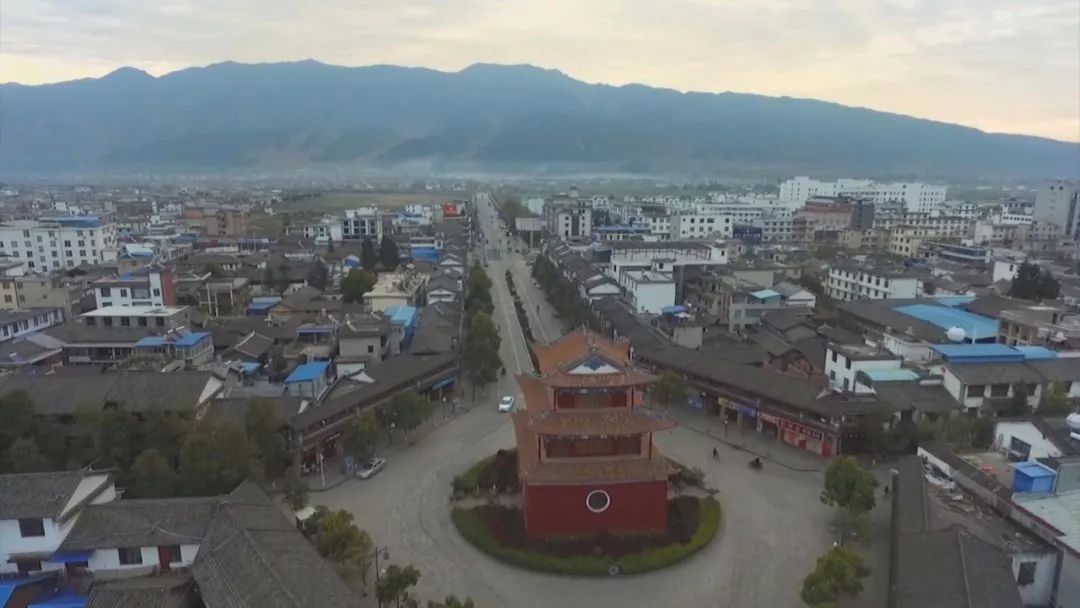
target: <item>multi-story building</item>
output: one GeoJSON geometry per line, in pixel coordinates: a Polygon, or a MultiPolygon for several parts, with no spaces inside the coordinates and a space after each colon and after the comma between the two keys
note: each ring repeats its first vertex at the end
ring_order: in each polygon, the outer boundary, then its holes
{"type": "Polygon", "coordinates": [[[762,230],[761,239],[762,242],[783,242],[793,240],[795,233],[795,226],[794,217],[789,215],[770,215],[757,218],[751,223],[762,230]]]}
{"type": "Polygon", "coordinates": [[[223,236],[243,236],[248,234],[248,214],[247,210],[237,206],[193,205],[184,208],[181,220],[187,229],[208,237],[223,236]]]}
{"type": "Polygon", "coordinates": [[[65,318],[70,318],[76,310],[83,296],[83,289],[73,282],[62,280],[56,276],[35,275],[15,276],[0,278],[0,309],[9,310],[20,310],[43,307],[57,307],[63,310],[65,318]]]}
{"type": "Polygon", "coordinates": [[[869,251],[882,249],[886,241],[888,235],[876,229],[865,229],[867,230],[849,229],[845,230],[841,233],[839,242],[840,246],[846,249],[869,251]]]}
{"type": "Polygon", "coordinates": [[[625,290],[627,300],[636,313],[660,314],[663,308],[674,305],[676,289],[672,274],[650,270],[632,270],[622,273],[620,280],[621,285],[625,290]]]}
{"type": "Polygon", "coordinates": [[[1063,237],[1075,239],[1080,231],[1080,182],[1055,181],[1041,186],[1037,192],[1033,213],[1033,220],[1048,222],[1060,226],[1063,237]]]}
{"type": "Polygon", "coordinates": [[[102,223],[98,218],[87,216],[68,217],[36,220],[18,220],[0,224],[0,256],[7,256],[23,262],[27,272],[49,273],[56,270],[72,268],[83,264],[94,265],[115,261],[118,253],[115,225],[102,223]]]}
{"type": "Polygon", "coordinates": [[[985,265],[990,261],[991,249],[985,246],[929,241],[921,244],[917,253],[917,257],[939,259],[969,265],[985,265]]]}
{"type": "Polygon", "coordinates": [[[972,227],[971,237],[974,242],[982,245],[995,246],[1012,246],[1017,240],[1019,235],[1028,225],[1017,223],[996,223],[986,220],[976,220],[972,227]]]}
{"type": "Polygon", "coordinates": [[[586,238],[591,235],[592,225],[592,211],[590,200],[580,198],[577,188],[571,187],[568,193],[555,195],[544,203],[544,216],[546,228],[552,234],[560,238],[571,239],[586,238]]]}
{"type": "Polygon", "coordinates": [[[879,183],[870,180],[840,179],[833,182],[818,181],[805,176],[801,176],[781,182],[779,199],[788,202],[801,203],[814,196],[851,196],[865,199],[875,203],[902,202],[908,211],[917,212],[929,212],[935,210],[946,198],[947,187],[919,182],[879,183]]]}
{"type": "Polygon", "coordinates": [[[876,268],[853,265],[838,265],[830,269],[826,289],[829,296],[836,300],[845,301],[863,299],[888,299],[915,298],[919,292],[919,279],[905,275],[902,271],[888,268],[876,268]]]}
{"type": "Polygon", "coordinates": [[[706,238],[731,238],[733,224],[731,216],[723,215],[709,215],[690,213],[678,213],[671,218],[670,238],[677,240],[683,239],[706,238]]]}
{"type": "Polygon", "coordinates": [[[123,307],[156,307],[176,305],[176,278],[171,269],[155,266],[151,266],[135,272],[103,278],[92,282],[90,287],[93,289],[96,308],[102,308],[114,306],[123,307]]]}
{"type": "MultiPolygon", "coordinates": [[[[347,241],[360,241],[366,238],[376,242],[381,241],[384,232],[382,218],[378,208],[374,206],[345,210],[345,216],[342,221],[341,239],[347,241]]],[[[333,235],[332,231],[327,234],[333,235]]]]}
{"type": "Polygon", "coordinates": [[[5,342],[63,323],[64,317],[62,309],[53,307],[31,308],[15,311],[0,311],[0,342],[5,342]]]}

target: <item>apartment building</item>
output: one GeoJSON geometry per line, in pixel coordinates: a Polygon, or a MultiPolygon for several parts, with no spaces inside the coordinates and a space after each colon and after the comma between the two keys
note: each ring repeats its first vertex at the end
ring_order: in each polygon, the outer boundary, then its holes
{"type": "Polygon", "coordinates": [[[44,307],[42,308],[32,308],[15,311],[0,311],[0,342],[6,342],[62,323],[64,319],[63,309],[52,307],[44,307]]]}
{"type": "Polygon", "coordinates": [[[725,238],[731,238],[733,226],[732,217],[727,215],[709,215],[690,213],[680,213],[671,218],[670,229],[670,238],[674,240],[716,237],[725,238]]]}
{"type": "Polygon", "coordinates": [[[544,202],[543,215],[547,230],[557,237],[569,239],[587,238],[591,235],[592,227],[592,208],[589,199],[582,199],[579,195],[577,189],[572,187],[568,193],[556,195],[544,202]]]}
{"type": "Polygon", "coordinates": [[[864,299],[888,299],[915,298],[919,292],[919,280],[894,269],[865,267],[856,265],[839,265],[830,268],[826,289],[829,296],[835,300],[846,301],[864,299]]]}
{"type": "Polygon", "coordinates": [[[103,278],[91,282],[96,308],[116,307],[158,307],[176,304],[176,277],[171,269],[153,266],[135,272],[103,278]]]}
{"type": "Polygon", "coordinates": [[[118,254],[118,248],[115,225],[110,223],[104,225],[97,217],[85,216],[68,217],[37,220],[17,220],[0,224],[0,256],[6,256],[24,263],[26,272],[46,273],[62,269],[72,268],[83,264],[94,265],[115,261],[118,254]]]}
{"type": "Polygon", "coordinates": [[[770,215],[760,217],[752,221],[750,225],[761,229],[761,242],[784,242],[793,240],[795,233],[795,217],[788,215],[770,215]]]}
{"type": "Polygon", "coordinates": [[[377,242],[381,241],[384,233],[382,217],[378,208],[374,206],[345,210],[345,215],[342,220],[341,239],[347,241],[361,241],[367,238],[377,242]]]}
{"type": "Polygon", "coordinates": [[[21,310],[44,307],[57,307],[63,310],[65,318],[70,318],[75,313],[83,295],[83,289],[77,284],[59,278],[55,276],[27,275],[0,278],[0,309],[9,310],[21,310]]]}
{"type": "Polygon", "coordinates": [[[805,176],[800,176],[785,181],[780,184],[779,200],[786,202],[801,203],[814,196],[847,196],[865,199],[875,203],[902,202],[907,211],[918,212],[930,212],[939,207],[946,199],[947,187],[917,182],[878,183],[871,180],[841,179],[831,182],[818,181],[805,176]]]}
{"type": "Polygon", "coordinates": [[[1053,181],[1042,185],[1037,192],[1033,213],[1033,220],[1048,222],[1059,226],[1064,237],[1076,239],[1080,230],[1080,182],[1053,181]]]}
{"type": "Polygon", "coordinates": [[[187,229],[208,237],[219,236],[243,236],[249,233],[247,210],[237,206],[199,205],[184,206],[181,221],[187,229]]]}

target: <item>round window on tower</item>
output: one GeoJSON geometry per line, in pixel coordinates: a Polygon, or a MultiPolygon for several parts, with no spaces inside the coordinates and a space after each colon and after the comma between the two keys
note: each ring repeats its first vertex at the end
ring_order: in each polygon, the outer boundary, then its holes
{"type": "Polygon", "coordinates": [[[589,510],[594,513],[599,513],[607,510],[610,505],[611,501],[610,495],[606,491],[600,490],[594,490],[587,495],[586,500],[586,505],[589,510]]]}

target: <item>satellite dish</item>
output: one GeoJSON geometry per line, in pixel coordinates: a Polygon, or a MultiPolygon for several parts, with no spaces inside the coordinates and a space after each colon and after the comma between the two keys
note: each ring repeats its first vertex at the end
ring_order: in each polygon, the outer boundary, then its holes
{"type": "Polygon", "coordinates": [[[947,330],[946,335],[949,340],[956,343],[959,343],[965,340],[966,336],[966,331],[962,328],[958,326],[953,326],[947,330]]]}

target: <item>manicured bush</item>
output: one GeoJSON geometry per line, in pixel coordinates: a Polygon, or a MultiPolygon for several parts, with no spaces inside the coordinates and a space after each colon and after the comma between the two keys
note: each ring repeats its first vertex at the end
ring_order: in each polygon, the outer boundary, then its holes
{"type": "MultiPolygon", "coordinates": [[[[495,558],[522,568],[552,573],[591,576],[609,576],[611,565],[618,565],[621,572],[628,574],[640,573],[665,567],[680,561],[699,551],[716,535],[720,522],[720,505],[714,498],[707,498],[699,500],[687,498],[696,502],[698,525],[686,543],[677,543],[648,548],[616,558],[601,554],[573,555],[558,555],[560,549],[564,550],[568,547],[554,542],[543,543],[545,552],[508,546],[499,541],[482,514],[481,508],[471,509],[453,508],[451,517],[460,534],[477,548],[495,558]]],[[[691,507],[676,507],[684,518],[691,507]]],[[[603,539],[596,539],[597,546],[607,544],[603,539]]],[[[505,537],[507,530],[500,530],[499,535],[505,537]]]]}
{"type": "Polygon", "coordinates": [[[517,473],[517,463],[516,450],[499,450],[496,454],[479,461],[460,475],[456,476],[452,482],[453,497],[460,498],[467,495],[481,496],[493,486],[498,486],[501,491],[511,493],[516,492],[519,488],[517,473]]]}

